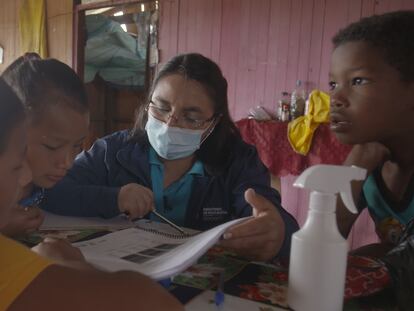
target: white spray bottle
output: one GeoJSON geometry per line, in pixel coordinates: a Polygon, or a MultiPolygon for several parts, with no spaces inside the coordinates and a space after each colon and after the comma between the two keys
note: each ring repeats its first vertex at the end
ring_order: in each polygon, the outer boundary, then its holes
{"type": "Polygon", "coordinates": [[[355,166],[316,165],[305,170],[295,181],[294,186],[310,189],[310,206],[307,219],[302,228],[292,236],[292,240],[289,271],[289,278],[288,301],[291,308],[296,311],[341,311],[343,305],[346,267],[348,246],[346,241],[339,232],[336,219],[336,209],[337,193],[339,193],[344,204],[352,213],[358,212],[353,201],[351,186],[351,180],[365,180],[366,170],[355,166]]]}

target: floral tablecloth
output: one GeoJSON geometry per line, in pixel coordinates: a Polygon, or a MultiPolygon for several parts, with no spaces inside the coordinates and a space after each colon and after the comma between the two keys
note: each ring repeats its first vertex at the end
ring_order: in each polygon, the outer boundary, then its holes
{"type": "MultiPolygon", "coordinates": [[[[194,265],[173,279],[171,292],[184,303],[187,303],[206,290],[216,289],[220,273],[224,273],[224,293],[234,296],[289,310],[287,301],[288,279],[287,268],[277,264],[267,264],[253,263],[238,257],[222,248],[214,247],[194,265]]],[[[395,302],[389,297],[388,289],[390,285],[390,278],[384,265],[380,262],[371,258],[356,256],[349,256],[346,280],[346,286],[344,298],[344,310],[350,311],[369,310],[393,310],[395,302]]]]}

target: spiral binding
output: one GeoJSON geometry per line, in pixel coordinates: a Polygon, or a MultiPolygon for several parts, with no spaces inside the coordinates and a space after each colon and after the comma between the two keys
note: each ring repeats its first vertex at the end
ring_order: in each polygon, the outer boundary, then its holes
{"type": "Polygon", "coordinates": [[[192,237],[198,234],[199,233],[192,233],[194,234],[189,233],[181,234],[177,234],[159,231],[159,230],[151,228],[144,228],[140,226],[138,226],[136,227],[147,232],[153,233],[154,234],[163,236],[174,239],[184,239],[192,237]]]}

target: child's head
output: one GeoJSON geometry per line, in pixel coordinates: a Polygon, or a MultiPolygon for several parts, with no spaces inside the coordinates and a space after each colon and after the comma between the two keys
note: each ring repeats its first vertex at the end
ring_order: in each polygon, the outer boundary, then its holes
{"type": "Polygon", "coordinates": [[[364,18],[340,31],[333,39],[334,49],[331,60],[330,78],[331,98],[331,127],[341,141],[352,144],[373,141],[377,141],[391,147],[393,143],[400,144],[410,130],[414,128],[413,118],[414,110],[414,11],[400,11],[364,18]]]}
{"type": "Polygon", "coordinates": [[[1,77],[10,85],[26,107],[28,120],[28,144],[27,159],[33,173],[33,183],[39,187],[50,188],[63,177],[71,166],[76,155],[81,149],[83,141],[88,132],[89,122],[89,110],[86,93],[82,82],[73,70],[65,64],[55,59],[41,59],[35,54],[28,54],[18,59],[8,67],[1,77]]]}
{"type": "Polygon", "coordinates": [[[0,227],[2,227],[7,221],[9,211],[16,202],[18,198],[18,193],[19,187],[24,178],[30,178],[27,165],[23,165],[26,152],[26,129],[24,120],[25,118],[24,108],[20,101],[7,84],[0,78],[0,227]]]}
{"type": "MultiPolygon", "coordinates": [[[[168,121],[169,126],[176,127],[205,130],[204,135],[209,134],[208,138],[203,142],[197,153],[198,157],[205,162],[219,162],[223,149],[238,132],[229,114],[227,91],[227,82],[218,65],[211,60],[199,54],[192,53],[175,56],[161,68],[154,80],[149,96],[149,104],[166,110],[175,116],[168,121]],[[189,123],[193,121],[200,121],[196,127],[189,123]]],[[[144,130],[148,119],[148,107],[141,107],[134,130],[144,130]]]]}

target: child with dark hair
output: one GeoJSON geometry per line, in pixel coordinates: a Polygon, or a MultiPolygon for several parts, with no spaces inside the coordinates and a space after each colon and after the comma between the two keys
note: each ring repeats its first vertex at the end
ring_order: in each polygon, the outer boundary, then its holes
{"type": "MultiPolygon", "coordinates": [[[[137,273],[131,272],[108,273],[96,270],[85,262],[79,250],[64,241],[49,239],[36,246],[32,251],[0,234],[0,310],[120,310],[183,310],[178,302],[160,286],[146,277],[137,273]]],[[[0,230],[6,225],[15,208],[21,189],[31,178],[30,168],[25,163],[27,147],[26,140],[27,132],[24,107],[8,85],[0,77],[0,230]]]]}
{"type": "MultiPolygon", "coordinates": [[[[334,47],[331,60],[330,78],[331,100],[331,128],[342,143],[355,144],[344,165],[355,165],[366,168],[369,173],[366,181],[353,184],[354,197],[361,209],[367,208],[376,225],[377,234],[381,240],[381,244],[364,250],[373,254],[381,255],[397,243],[405,225],[414,217],[414,34],[414,11],[398,11],[364,18],[340,31],[333,39],[334,47]]],[[[339,229],[343,235],[347,236],[357,216],[349,213],[340,202],[337,211],[339,229]]]]}
{"type": "Polygon", "coordinates": [[[128,213],[132,218],[150,216],[153,209],[180,225],[200,230],[206,230],[232,219],[253,215],[253,218],[230,229],[224,236],[223,245],[233,248],[236,252],[254,259],[267,260],[277,256],[288,257],[291,235],[298,227],[296,221],[281,207],[279,193],[270,187],[270,174],[259,158],[255,148],[244,143],[229,114],[227,95],[227,82],[217,64],[200,54],[185,54],[174,57],[159,71],[152,85],[147,104],[140,108],[133,132],[123,131],[98,140],[90,150],[81,154],[76,160],[73,167],[63,181],[50,191],[44,207],[59,214],[110,217],[122,213],[128,213]]]}
{"type": "Polygon", "coordinates": [[[25,234],[35,230],[42,224],[43,216],[38,206],[44,195],[44,190],[53,187],[59,180],[63,178],[70,167],[75,157],[81,150],[82,144],[88,132],[89,122],[89,110],[86,93],[82,82],[73,70],[65,64],[55,59],[41,59],[36,53],[29,53],[19,58],[8,67],[2,75],[3,79],[10,85],[24,105],[27,111],[28,121],[28,141],[27,160],[33,175],[33,180],[24,187],[18,206],[12,212],[9,224],[3,229],[3,233],[12,236],[25,234]]]}

